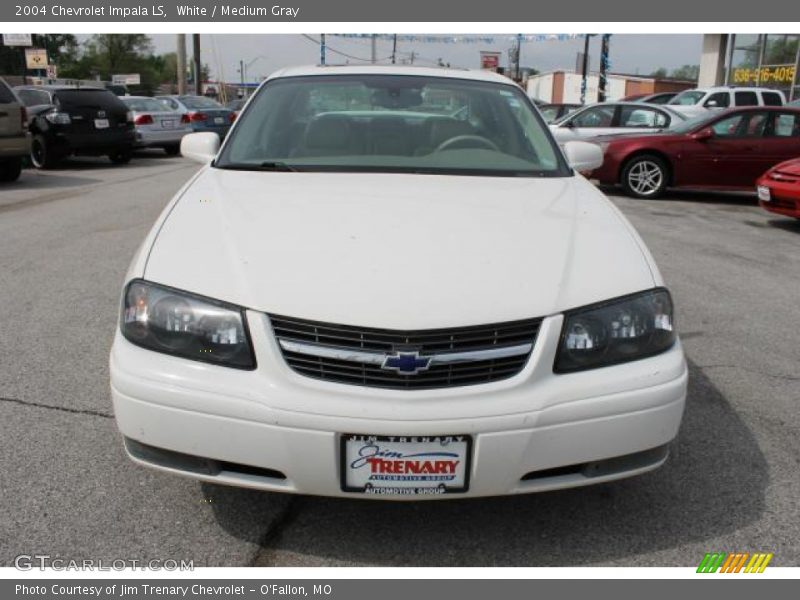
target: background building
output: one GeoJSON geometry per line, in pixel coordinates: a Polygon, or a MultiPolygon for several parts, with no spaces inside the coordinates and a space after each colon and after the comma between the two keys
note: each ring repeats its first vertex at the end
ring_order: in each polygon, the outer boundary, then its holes
{"type": "MultiPolygon", "coordinates": [[[[580,72],[559,70],[530,76],[527,82],[527,92],[529,96],[551,103],[580,103],[582,79],[580,72]]],[[[649,94],[661,92],[677,92],[695,87],[695,81],[669,79],[614,73],[609,73],[607,81],[607,100],[611,101],[638,94],[649,94]]],[[[598,97],[599,77],[597,73],[591,73],[587,76],[586,103],[596,102],[598,97]]]]}
{"type": "Polygon", "coordinates": [[[800,69],[800,34],[708,34],[704,36],[698,85],[704,87],[716,85],[756,86],[777,89],[783,91],[789,100],[800,99],[800,81],[797,76],[800,69]]]}

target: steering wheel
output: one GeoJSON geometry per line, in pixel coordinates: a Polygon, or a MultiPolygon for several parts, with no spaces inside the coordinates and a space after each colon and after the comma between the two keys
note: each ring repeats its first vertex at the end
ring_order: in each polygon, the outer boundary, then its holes
{"type": "Polygon", "coordinates": [[[435,152],[440,152],[462,142],[475,142],[489,149],[499,152],[502,152],[497,145],[491,140],[485,137],[477,135],[459,135],[448,139],[441,143],[435,150],[435,152]]]}

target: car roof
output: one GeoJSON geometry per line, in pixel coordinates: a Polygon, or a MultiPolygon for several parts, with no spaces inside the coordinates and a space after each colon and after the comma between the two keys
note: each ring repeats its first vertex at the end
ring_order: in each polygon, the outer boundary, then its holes
{"type": "Polygon", "coordinates": [[[391,75],[435,77],[499,83],[518,87],[511,79],[491,71],[428,67],[418,67],[403,65],[348,65],[344,66],[299,66],[283,68],[268,76],[267,81],[280,78],[328,75],[391,75]]]}

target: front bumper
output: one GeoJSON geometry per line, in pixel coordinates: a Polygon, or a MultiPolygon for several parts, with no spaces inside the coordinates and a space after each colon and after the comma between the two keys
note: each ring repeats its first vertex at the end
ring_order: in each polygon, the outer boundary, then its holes
{"type": "Polygon", "coordinates": [[[776,214],[789,217],[800,218],[800,188],[796,182],[782,182],[764,177],[757,182],[757,186],[764,186],[770,189],[771,201],[759,200],[759,204],[763,209],[776,214]]]}
{"type": "Polygon", "coordinates": [[[474,437],[469,490],[447,498],[505,495],[572,487],[627,477],[659,467],[666,458],[666,445],[677,435],[684,407],[688,373],[680,343],[662,355],[630,363],[569,375],[554,375],[551,369],[563,317],[559,315],[544,320],[533,352],[523,372],[509,379],[484,385],[411,392],[353,387],[309,379],[292,372],[282,360],[265,315],[247,313],[259,364],[255,371],[240,371],[166,356],[133,346],[118,333],[111,354],[111,389],[118,426],[126,439],[130,457],[143,464],[204,480],[266,490],[341,497],[373,497],[341,490],[339,444],[341,432],[381,435],[429,435],[468,434],[474,437]],[[212,466],[204,470],[187,466],[198,456],[212,466]]]}

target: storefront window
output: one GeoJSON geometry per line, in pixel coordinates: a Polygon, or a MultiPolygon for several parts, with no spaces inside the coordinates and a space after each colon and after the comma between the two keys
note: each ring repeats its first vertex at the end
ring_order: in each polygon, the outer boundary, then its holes
{"type": "Polygon", "coordinates": [[[797,77],[798,61],[798,49],[800,45],[800,34],[739,34],[731,36],[731,51],[728,64],[727,84],[738,86],[756,86],[772,88],[783,92],[787,99],[797,99],[800,94],[800,82],[797,77]]]}

